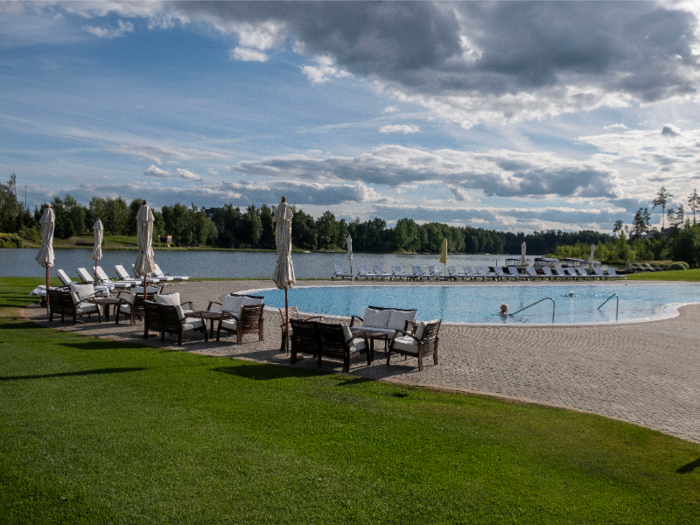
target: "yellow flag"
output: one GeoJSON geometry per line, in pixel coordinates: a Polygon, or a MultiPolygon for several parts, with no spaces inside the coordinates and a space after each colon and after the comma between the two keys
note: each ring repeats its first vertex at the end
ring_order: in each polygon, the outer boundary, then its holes
{"type": "Polygon", "coordinates": [[[447,260],[447,239],[443,239],[443,244],[441,256],[439,262],[445,264],[446,264],[447,260]]]}

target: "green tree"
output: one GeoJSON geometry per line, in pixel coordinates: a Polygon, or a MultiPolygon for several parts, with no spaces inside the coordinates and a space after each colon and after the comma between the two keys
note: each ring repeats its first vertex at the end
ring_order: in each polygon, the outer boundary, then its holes
{"type": "Polygon", "coordinates": [[[693,223],[696,224],[696,212],[700,207],[700,197],[698,194],[696,189],[694,189],[692,194],[688,197],[688,204],[690,209],[693,213],[693,223]]]}
{"type": "Polygon", "coordinates": [[[248,207],[244,216],[244,233],[246,242],[252,247],[257,247],[261,237],[263,228],[260,214],[260,210],[253,205],[248,207]]]}
{"type": "Polygon", "coordinates": [[[104,215],[102,218],[103,226],[105,230],[113,235],[126,235],[128,218],[128,207],[126,201],[121,197],[114,198],[110,197],[106,197],[105,204],[104,215]]]}
{"type": "Polygon", "coordinates": [[[700,265],[700,229],[696,223],[692,225],[687,223],[674,239],[670,248],[670,256],[675,261],[682,261],[688,263],[691,267],[696,267],[700,265]]]}
{"type": "Polygon", "coordinates": [[[623,231],[624,225],[623,221],[619,219],[615,221],[614,226],[612,231],[613,235],[618,234],[619,234],[623,231]]]}
{"type": "Polygon", "coordinates": [[[660,205],[662,209],[662,231],[664,227],[665,209],[668,202],[669,198],[673,196],[662,186],[655,198],[652,202],[653,208],[655,208],[660,205]]]}
{"type": "Polygon", "coordinates": [[[635,238],[641,238],[641,236],[649,230],[650,224],[650,215],[647,208],[640,208],[636,213],[633,219],[633,227],[632,231],[635,238]]]}
{"type": "Polygon", "coordinates": [[[334,247],[337,239],[337,224],[335,216],[330,211],[326,211],[315,223],[316,233],[317,231],[318,247],[321,249],[329,249],[334,247]]]}
{"type": "Polygon", "coordinates": [[[138,198],[131,201],[128,211],[128,216],[125,227],[125,233],[128,235],[137,235],[137,225],[136,218],[139,210],[143,204],[143,199],[138,198]]]}
{"type": "Polygon", "coordinates": [[[292,239],[293,245],[300,249],[309,250],[317,249],[317,241],[315,227],[315,222],[313,218],[300,209],[298,210],[294,207],[292,207],[293,212],[292,225],[292,239]]]}
{"type": "Polygon", "coordinates": [[[0,183],[0,232],[9,233],[13,233],[17,231],[16,225],[16,221],[19,209],[16,196],[16,177],[13,173],[7,184],[0,183]]]}
{"type": "Polygon", "coordinates": [[[262,248],[275,249],[275,236],[274,213],[275,212],[274,207],[272,208],[265,204],[260,208],[260,216],[262,227],[262,233],[260,239],[260,244],[262,248]]]}

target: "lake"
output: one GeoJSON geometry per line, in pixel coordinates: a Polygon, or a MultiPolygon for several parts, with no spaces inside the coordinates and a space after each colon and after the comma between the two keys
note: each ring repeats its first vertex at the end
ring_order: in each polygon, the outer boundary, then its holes
{"type": "MultiPolygon", "coordinates": [[[[278,256],[275,252],[211,251],[155,251],[155,260],[164,272],[173,275],[187,275],[191,277],[224,278],[270,278],[278,256]]],[[[293,258],[296,278],[329,278],[333,274],[333,264],[342,264],[349,270],[349,263],[345,253],[294,253],[293,258]]],[[[392,265],[400,265],[405,273],[411,273],[411,265],[421,265],[426,273],[429,265],[443,266],[439,263],[439,254],[430,255],[363,254],[356,253],[352,262],[354,275],[359,264],[366,264],[371,271],[373,264],[381,264],[387,272],[392,265]]],[[[32,249],[0,249],[0,276],[43,277],[46,271],[33,260],[39,250],[32,249]]],[[[92,268],[94,263],[91,258],[92,249],[56,249],[54,269],[62,269],[74,278],[78,267],[92,268]]],[[[136,259],[137,251],[105,250],[100,264],[110,277],[116,277],[113,265],[122,264],[129,270],[136,259]]],[[[505,263],[506,256],[466,255],[448,256],[448,264],[457,266],[460,271],[464,265],[474,266],[478,265],[489,266],[505,263]]],[[[50,275],[56,276],[53,270],[50,275]]]]}

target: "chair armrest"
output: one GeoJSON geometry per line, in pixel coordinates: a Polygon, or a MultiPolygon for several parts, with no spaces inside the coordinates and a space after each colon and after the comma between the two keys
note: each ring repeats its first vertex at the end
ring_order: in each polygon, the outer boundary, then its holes
{"type": "Polygon", "coordinates": [[[185,301],[181,303],[180,306],[184,306],[184,305],[188,304],[190,305],[190,309],[193,309],[193,302],[191,301],[185,301]]]}
{"type": "Polygon", "coordinates": [[[212,305],[215,304],[217,304],[221,306],[223,304],[220,302],[214,301],[210,301],[208,307],[207,306],[207,311],[209,311],[210,310],[212,305]]]}
{"type": "Polygon", "coordinates": [[[352,314],[351,319],[350,327],[353,327],[354,325],[355,319],[359,319],[360,321],[364,322],[364,318],[359,316],[353,315],[352,314]]]}
{"type": "Polygon", "coordinates": [[[401,333],[412,338],[413,339],[417,342],[421,343],[421,339],[419,339],[412,334],[409,333],[404,331],[405,330],[396,330],[393,339],[392,337],[392,342],[394,338],[395,340],[396,334],[401,333]]]}

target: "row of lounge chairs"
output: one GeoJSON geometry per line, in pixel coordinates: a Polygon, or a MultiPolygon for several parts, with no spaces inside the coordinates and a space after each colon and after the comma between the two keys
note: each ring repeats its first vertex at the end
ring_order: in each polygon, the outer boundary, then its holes
{"type": "MultiPolygon", "coordinates": [[[[115,289],[120,290],[124,290],[131,289],[139,285],[143,285],[143,278],[134,274],[130,276],[122,265],[115,265],[116,279],[111,279],[101,266],[96,266],[93,272],[83,267],[77,269],[77,274],[83,284],[93,284],[96,288],[96,292],[109,292],[115,289]],[[95,273],[97,277],[95,281],[95,273]]],[[[147,284],[159,284],[176,281],[181,282],[189,280],[189,276],[171,276],[163,273],[157,263],[153,276],[147,279],[147,284]]],[[[66,273],[63,269],[57,269],[56,273],[62,284],[66,287],[76,283],[66,273]]]]}
{"type": "MultiPolygon", "coordinates": [[[[455,266],[447,266],[447,274],[440,271],[437,266],[430,266],[427,275],[420,266],[412,266],[412,273],[408,274],[402,271],[401,266],[391,266],[391,272],[386,272],[381,265],[374,265],[372,272],[368,271],[366,265],[359,265],[356,279],[373,280],[377,279],[386,280],[471,280],[547,280],[623,279],[627,276],[617,274],[614,268],[608,268],[605,272],[600,268],[594,268],[590,273],[583,267],[572,268],[526,267],[522,273],[514,266],[502,267],[496,266],[488,272],[483,266],[465,266],[463,272],[459,272],[455,266]]],[[[345,271],[342,264],[335,264],[333,278],[352,279],[353,275],[345,271]]]]}

